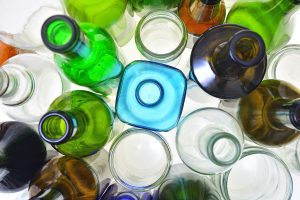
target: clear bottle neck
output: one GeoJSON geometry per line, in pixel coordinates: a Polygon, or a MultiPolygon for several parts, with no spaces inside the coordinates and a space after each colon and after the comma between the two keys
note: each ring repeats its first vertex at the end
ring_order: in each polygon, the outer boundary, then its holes
{"type": "Polygon", "coordinates": [[[14,106],[19,105],[29,100],[33,93],[35,85],[33,76],[26,69],[21,66],[14,64],[5,64],[0,70],[0,101],[5,105],[10,106],[14,106]]]}

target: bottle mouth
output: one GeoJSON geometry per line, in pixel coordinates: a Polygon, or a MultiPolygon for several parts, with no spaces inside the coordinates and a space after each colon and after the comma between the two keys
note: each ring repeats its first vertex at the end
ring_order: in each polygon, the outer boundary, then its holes
{"type": "Polygon", "coordinates": [[[140,83],[139,84],[136,89],[136,98],[138,102],[144,106],[150,107],[153,106],[157,105],[162,100],[164,93],[163,88],[159,82],[155,80],[149,79],[151,80],[145,80],[140,83]]]}
{"type": "Polygon", "coordinates": [[[80,29],[78,25],[74,20],[67,16],[63,15],[54,15],[47,19],[44,23],[42,27],[41,33],[42,39],[45,45],[51,50],[58,53],[66,53],[76,46],[80,38],[80,29]]]}
{"type": "Polygon", "coordinates": [[[2,96],[7,90],[9,86],[9,78],[6,72],[2,69],[0,69],[0,96],[2,96]]]}
{"type": "Polygon", "coordinates": [[[150,60],[154,61],[158,61],[163,63],[167,63],[174,60],[179,57],[185,48],[187,42],[188,34],[187,30],[184,23],[181,20],[174,12],[168,11],[159,10],[150,12],[145,16],[141,19],[137,26],[135,34],[135,42],[138,49],[143,56],[150,60]]]}
{"type": "Polygon", "coordinates": [[[241,65],[245,67],[252,67],[258,65],[263,59],[266,55],[265,43],[260,35],[252,31],[248,30],[242,30],[234,34],[234,35],[230,41],[229,46],[230,57],[236,62],[241,65]]]}
{"type": "Polygon", "coordinates": [[[290,118],[293,125],[299,130],[300,130],[300,99],[298,99],[294,101],[290,109],[290,118]]]}
{"type": "Polygon", "coordinates": [[[76,131],[77,129],[76,122],[67,113],[60,111],[53,111],[46,113],[41,119],[38,126],[38,130],[40,135],[43,140],[51,144],[55,145],[64,143],[69,140],[76,131]]]}

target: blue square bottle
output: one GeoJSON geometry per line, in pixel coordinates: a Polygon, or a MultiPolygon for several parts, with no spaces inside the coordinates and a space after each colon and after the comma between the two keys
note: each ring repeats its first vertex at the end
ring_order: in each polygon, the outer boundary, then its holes
{"type": "Polygon", "coordinates": [[[126,67],[119,86],[116,105],[116,111],[120,120],[130,125],[137,127],[158,131],[168,131],[176,126],[180,117],[184,103],[186,91],[186,79],[183,73],[179,70],[170,66],[150,61],[134,61],[126,67]]]}

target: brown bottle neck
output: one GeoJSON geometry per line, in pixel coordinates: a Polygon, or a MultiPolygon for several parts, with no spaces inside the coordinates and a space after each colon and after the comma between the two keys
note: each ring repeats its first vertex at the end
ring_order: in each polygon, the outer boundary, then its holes
{"type": "Polygon", "coordinates": [[[66,199],[63,194],[63,193],[58,190],[59,189],[50,188],[49,189],[43,190],[35,196],[30,198],[29,200],[62,200],[66,199]]]}

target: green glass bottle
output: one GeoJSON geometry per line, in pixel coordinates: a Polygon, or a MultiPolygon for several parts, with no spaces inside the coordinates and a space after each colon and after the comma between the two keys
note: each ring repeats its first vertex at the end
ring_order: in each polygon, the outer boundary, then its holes
{"type": "Polygon", "coordinates": [[[258,0],[238,0],[234,5],[230,11],[227,17],[227,23],[232,23],[241,25],[259,33],[263,38],[266,44],[267,50],[269,52],[273,51],[279,48],[285,44],[290,39],[287,21],[291,15],[296,9],[300,3],[300,0],[270,0],[266,1],[258,0]]]}
{"type": "Polygon", "coordinates": [[[102,148],[110,138],[114,119],[112,112],[106,103],[101,99],[99,95],[86,91],[77,90],[63,94],[54,101],[51,105],[48,112],[41,118],[39,125],[39,134],[45,141],[51,144],[56,150],[65,155],[76,157],[82,157],[90,155],[96,152],[102,148]]]}
{"type": "Polygon", "coordinates": [[[176,10],[179,5],[181,2],[181,0],[129,0],[134,11],[137,12],[138,15],[142,16],[148,13],[149,11],[157,9],[164,9],[164,10],[168,9],[172,10],[176,10]]]}
{"type": "Polygon", "coordinates": [[[109,94],[115,86],[114,80],[116,80],[122,74],[123,66],[118,59],[116,46],[112,38],[106,31],[91,24],[85,23],[80,24],[80,26],[72,19],[63,15],[56,15],[47,19],[44,23],[42,29],[42,38],[45,45],[55,53],[54,59],[68,78],[76,84],[88,87],[97,92],[105,94],[109,94]]]}

